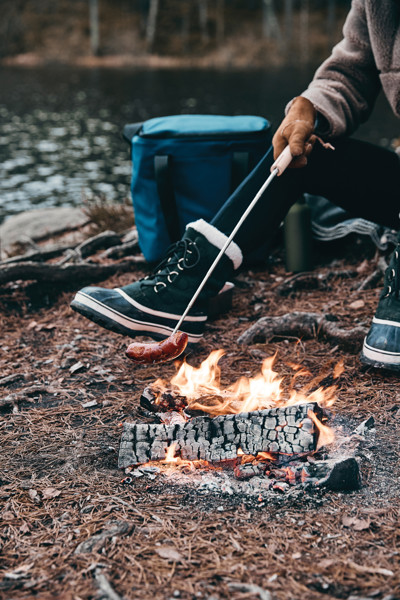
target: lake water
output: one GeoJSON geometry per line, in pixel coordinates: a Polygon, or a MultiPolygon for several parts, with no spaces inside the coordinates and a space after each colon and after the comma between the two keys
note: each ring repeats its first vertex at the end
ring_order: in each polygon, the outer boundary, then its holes
{"type": "MultiPolygon", "coordinates": [[[[260,70],[235,70],[229,71],[207,70],[78,69],[69,67],[23,68],[0,68],[0,222],[7,216],[30,208],[81,204],[83,196],[103,193],[108,198],[121,201],[129,195],[130,165],[128,146],[121,136],[123,124],[162,115],[186,113],[223,114],[250,114],[266,116],[275,127],[280,123],[286,102],[305,88],[314,71],[313,67],[260,70]]],[[[391,140],[399,135],[398,123],[384,99],[380,97],[372,118],[358,132],[357,136],[389,147],[391,140]]]]}

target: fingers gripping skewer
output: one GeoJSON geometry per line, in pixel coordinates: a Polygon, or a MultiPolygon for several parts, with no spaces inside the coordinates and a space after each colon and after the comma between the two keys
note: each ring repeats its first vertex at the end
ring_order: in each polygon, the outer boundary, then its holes
{"type": "Polygon", "coordinates": [[[245,220],[275,177],[280,175],[284,172],[291,162],[293,158],[291,154],[289,146],[287,146],[271,167],[271,173],[244,212],[215,259],[211,265],[176,325],[171,335],[160,342],[155,342],[145,343],[135,342],[129,345],[126,352],[127,356],[135,362],[146,364],[165,362],[177,358],[186,348],[188,341],[188,335],[179,329],[223,255],[245,220]]]}

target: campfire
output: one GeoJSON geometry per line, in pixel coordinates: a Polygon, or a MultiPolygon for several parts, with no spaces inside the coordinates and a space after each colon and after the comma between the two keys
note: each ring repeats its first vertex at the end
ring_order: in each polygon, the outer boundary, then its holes
{"type": "Polygon", "coordinates": [[[230,469],[237,480],[246,480],[256,476],[262,476],[293,485],[311,478],[317,453],[335,440],[334,430],[327,424],[331,408],[336,398],[336,381],[343,371],[343,364],[337,364],[329,378],[332,385],[326,385],[326,374],[312,378],[310,372],[299,365],[290,365],[294,373],[288,382],[273,369],[276,356],[264,359],[259,374],[252,378],[242,377],[228,386],[221,385],[221,370],[219,363],[224,354],[223,349],[212,352],[197,368],[185,362],[178,365],[177,371],[170,381],[159,379],[144,389],[140,401],[143,413],[148,419],[147,423],[124,423],[118,465],[131,473],[132,469],[167,466],[174,469],[197,470],[230,469]]]}

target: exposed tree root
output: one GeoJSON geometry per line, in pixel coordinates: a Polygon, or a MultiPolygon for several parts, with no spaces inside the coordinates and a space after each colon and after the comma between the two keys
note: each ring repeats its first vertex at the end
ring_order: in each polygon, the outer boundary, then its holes
{"type": "Polygon", "coordinates": [[[275,288],[276,293],[282,296],[288,296],[298,291],[310,289],[318,289],[325,290],[330,289],[330,283],[333,279],[340,278],[353,278],[357,276],[357,271],[349,269],[337,271],[332,271],[328,273],[306,272],[298,273],[288,278],[275,288]]]}
{"type": "Polygon", "coordinates": [[[333,344],[338,345],[354,352],[359,350],[363,340],[368,331],[366,327],[360,326],[356,326],[350,329],[344,329],[338,326],[336,319],[333,315],[325,315],[320,313],[304,312],[295,312],[276,317],[263,317],[256,322],[239,337],[237,343],[247,345],[260,342],[265,342],[276,336],[288,336],[300,338],[312,338],[321,336],[333,344]]]}
{"type": "Polygon", "coordinates": [[[0,267],[0,285],[10,281],[25,280],[42,281],[48,283],[54,283],[91,282],[98,280],[106,279],[118,272],[125,272],[130,270],[136,263],[144,263],[144,258],[140,256],[128,258],[122,262],[106,265],[90,263],[86,263],[59,265],[47,264],[32,262],[16,263],[0,267]]]}

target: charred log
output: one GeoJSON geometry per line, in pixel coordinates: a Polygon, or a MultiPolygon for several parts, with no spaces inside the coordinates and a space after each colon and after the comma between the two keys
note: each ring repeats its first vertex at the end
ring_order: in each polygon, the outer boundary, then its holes
{"type": "Polygon", "coordinates": [[[162,460],[166,458],[167,449],[175,443],[175,455],[187,460],[205,460],[211,462],[217,462],[235,459],[240,448],[244,454],[255,455],[259,452],[267,452],[279,454],[300,454],[315,451],[317,442],[317,433],[308,412],[313,411],[320,414],[321,410],[314,402],[290,407],[219,416],[214,418],[206,417],[195,417],[186,422],[170,425],[125,423],[121,440],[118,465],[122,468],[145,463],[151,460],[162,460]]]}

